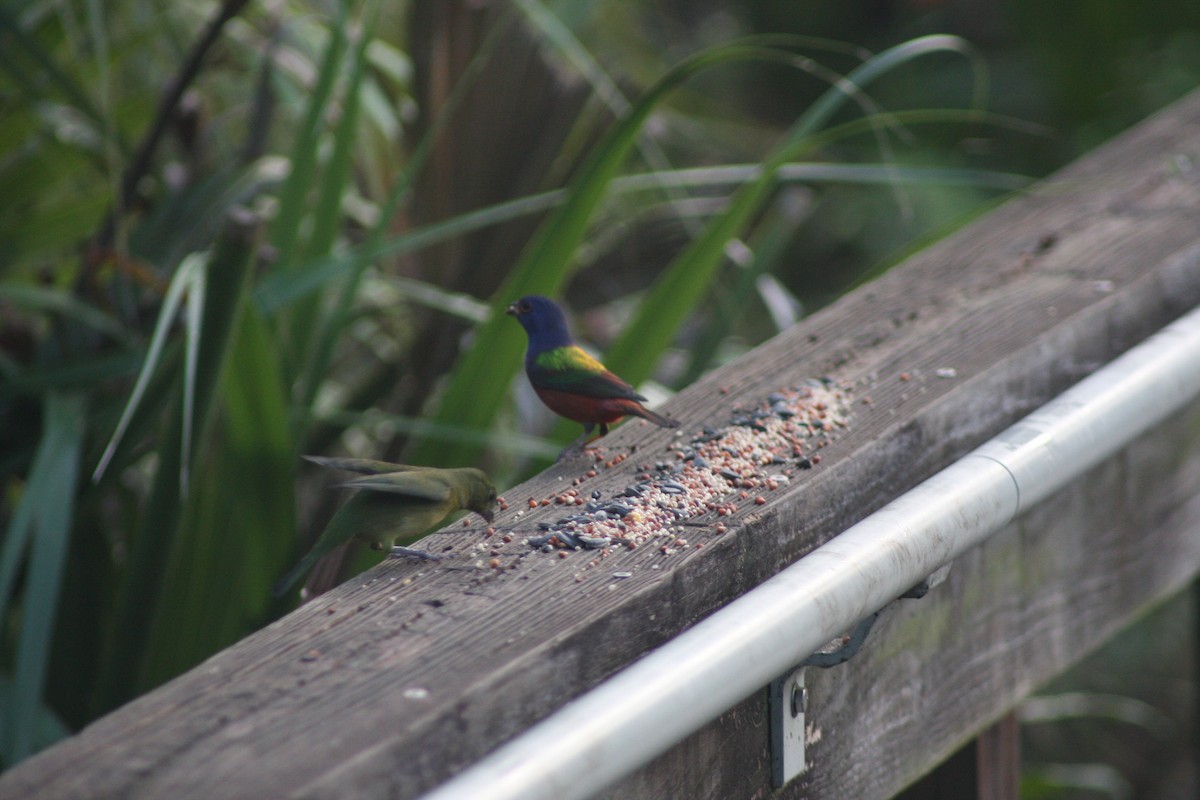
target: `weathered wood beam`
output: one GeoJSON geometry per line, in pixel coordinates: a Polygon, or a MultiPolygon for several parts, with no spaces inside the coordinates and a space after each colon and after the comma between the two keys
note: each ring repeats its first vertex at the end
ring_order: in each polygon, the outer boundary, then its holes
{"type": "MultiPolygon", "coordinates": [[[[563,463],[505,494],[514,507],[497,524],[522,530],[564,516],[559,507],[525,508],[526,499],[552,497],[581,478],[581,492],[611,497],[708,426],[725,427],[735,407],[754,408],[773,392],[822,375],[856,388],[850,425],[820,451],[820,463],[773,491],[734,500],[736,514],[687,529],[687,546],[559,555],[532,551],[517,538],[490,551],[473,549],[479,534],[439,533],[429,543],[455,548],[467,569],[387,564],[333,591],[0,777],[0,795],[48,797],[412,797],[448,776],[966,452],[1200,302],[1200,157],[1200,94],[1196,94],[804,322],[684,391],[667,408],[683,422],[682,439],[634,422],[605,439],[608,455],[633,452],[629,459],[586,478],[581,462],[563,463]]],[[[898,790],[1005,711],[1013,700],[1108,636],[1138,606],[1190,580],[1197,570],[1195,420],[1181,418],[1049,501],[955,564],[948,583],[886,612],[863,653],[842,667],[811,673],[810,709],[821,740],[812,746],[813,768],[780,796],[884,797],[898,790]]],[[[623,783],[611,796],[750,797],[770,791],[764,698],[755,695],[623,783]]]]}

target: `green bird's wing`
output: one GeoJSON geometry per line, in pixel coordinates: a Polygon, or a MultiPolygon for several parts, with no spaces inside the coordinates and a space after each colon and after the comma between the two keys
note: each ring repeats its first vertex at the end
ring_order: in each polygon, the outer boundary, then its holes
{"type": "Polygon", "coordinates": [[[594,398],[621,398],[641,401],[646,399],[636,392],[632,386],[605,368],[603,364],[577,346],[565,346],[539,354],[526,366],[527,375],[534,388],[568,392],[594,398]]]}
{"type": "Polygon", "coordinates": [[[301,457],[311,462],[321,466],[369,475],[404,472],[424,469],[426,468],[399,464],[375,460],[344,457],[326,457],[305,455],[301,457]]]}
{"type": "Polygon", "coordinates": [[[451,484],[442,473],[446,471],[432,468],[424,468],[411,471],[380,474],[356,479],[343,483],[346,487],[401,495],[413,499],[440,503],[451,499],[451,484]]]}
{"type": "Polygon", "coordinates": [[[619,398],[642,401],[647,399],[638,393],[628,384],[612,373],[606,371],[600,374],[590,373],[578,370],[569,370],[558,372],[547,371],[534,374],[533,370],[529,370],[530,383],[537,388],[568,392],[594,398],[619,398]]]}

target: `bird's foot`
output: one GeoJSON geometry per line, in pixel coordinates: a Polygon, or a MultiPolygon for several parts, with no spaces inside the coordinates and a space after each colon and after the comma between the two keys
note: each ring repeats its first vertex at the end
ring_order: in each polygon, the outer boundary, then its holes
{"type": "Polygon", "coordinates": [[[444,554],[436,554],[421,550],[399,546],[393,546],[390,550],[387,558],[404,558],[428,561],[438,561],[454,557],[454,553],[444,554]]]}
{"type": "Polygon", "coordinates": [[[600,445],[595,444],[600,436],[589,433],[585,433],[561,451],[561,452],[555,461],[560,462],[582,455],[593,456],[600,445]]]}
{"type": "Polygon", "coordinates": [[[595,447],[600,447],[594,442],[608,433],[608,425],[600,425],[600,433],[593,433],[593,426],[584,426],[581,436],[566,447],[558,455],[558,462],[576,456],[591,455],[595,447]]]}
{"type": "Polygon", "coordinates": [[[560,463],[574,458],[584,454],[584,447],[578,443],[573,443],[562,450],[556,459],[556,463],[560,463]]]}

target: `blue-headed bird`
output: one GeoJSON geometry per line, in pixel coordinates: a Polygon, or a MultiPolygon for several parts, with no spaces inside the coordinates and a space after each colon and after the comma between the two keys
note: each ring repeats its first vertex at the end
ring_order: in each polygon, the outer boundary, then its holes
{"type": "Polygon", "coordinates": [[[577,445],[585,444],[592,439],[592,431],[599,426],[599,436],[607,435],[610,425],[629,415],[638,416],[664,428],[676,428],[680,423],[646,409],[642,404],[646,399],[574,342],[561,309],[549,298],[531,294],[506,307],[506,313],[515,316],[528,335],[525,368],[528,379],[542,402],[557,414],[582,424],[585,431],[577,445]]]}

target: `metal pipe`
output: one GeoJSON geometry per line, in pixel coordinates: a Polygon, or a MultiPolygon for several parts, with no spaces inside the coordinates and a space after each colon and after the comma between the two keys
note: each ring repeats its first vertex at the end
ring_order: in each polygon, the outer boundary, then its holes
{"type": "Polygon", "coordinates": [[[1118,358],[987,443],[576,700],[426,795],[424,800],[559,800],[589,797],[644,764],[789,669],[823,645],[1009,523],[1020,511],[1049,496],[1200,395],[1200,309],[1196,309],[1118,358]]]}

